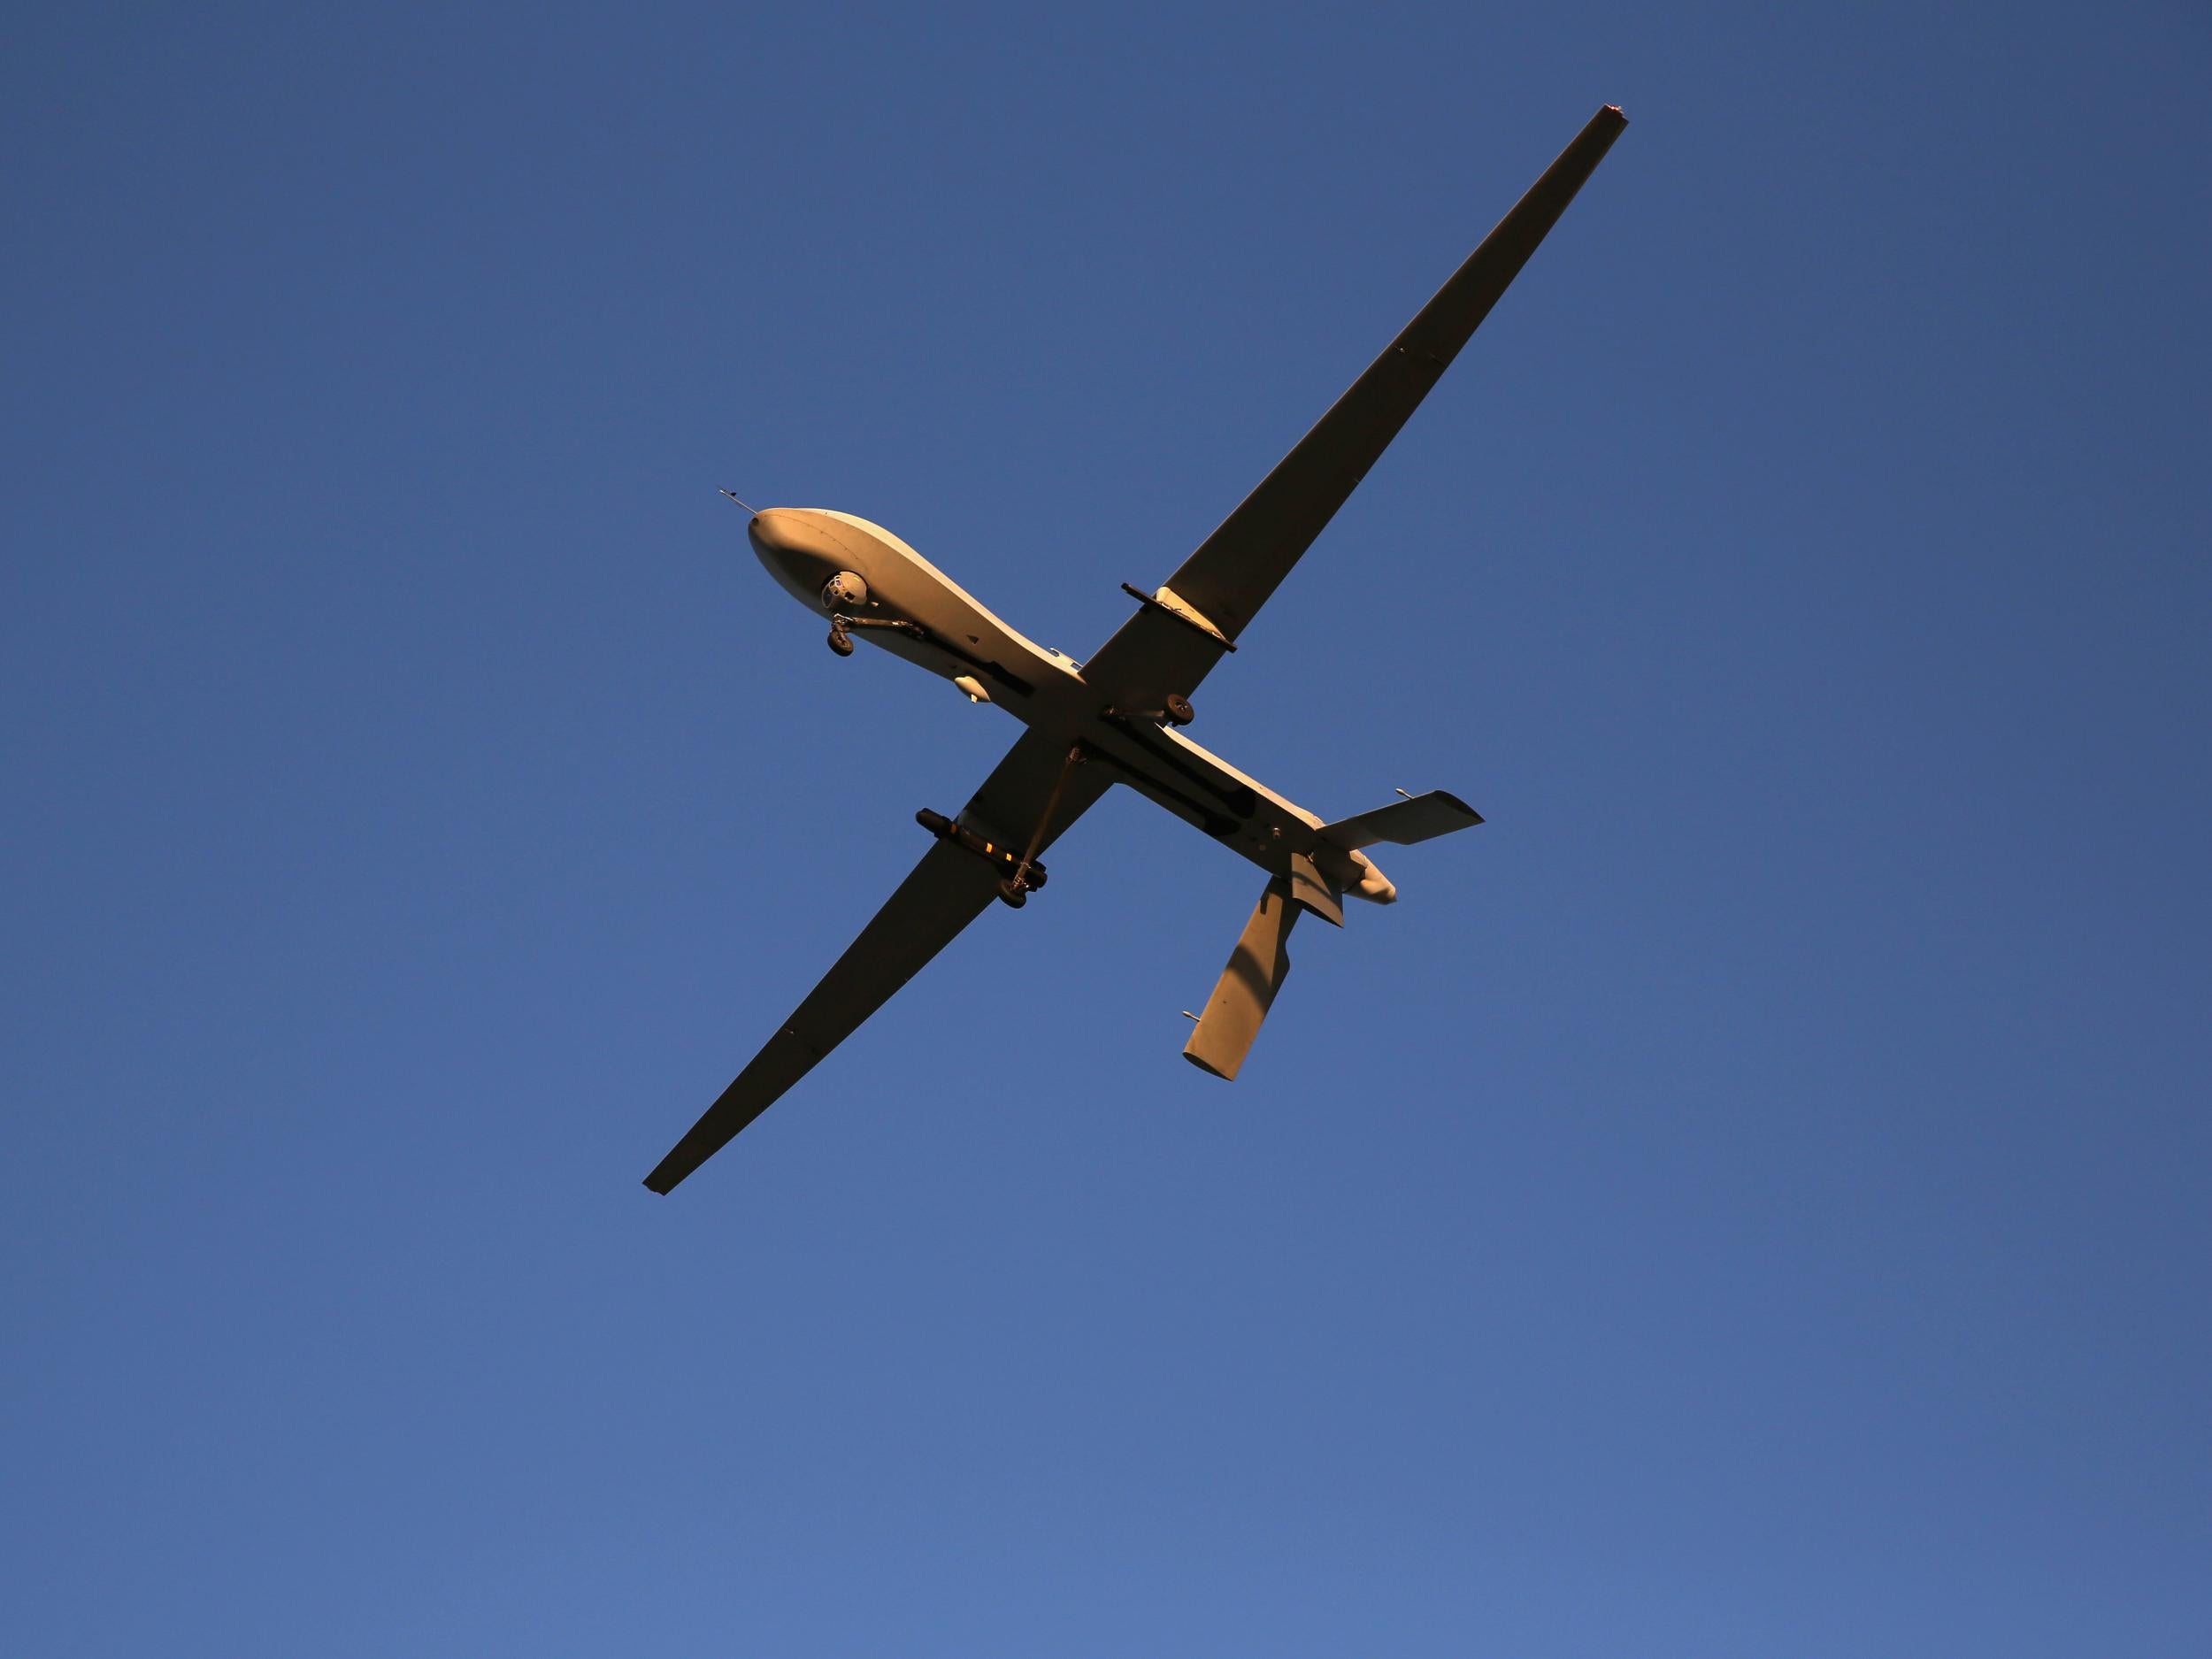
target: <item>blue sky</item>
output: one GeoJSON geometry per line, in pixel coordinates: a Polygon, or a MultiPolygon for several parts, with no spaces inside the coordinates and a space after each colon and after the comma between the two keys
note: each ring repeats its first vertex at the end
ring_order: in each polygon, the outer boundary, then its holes
{"type": "Polygon", "coordinates": [[[6,429],[0,646],[2,1002],[0,1644],[17,1654],[2202,1654],[2212,1620],[2207,818],[2207,21],[2183,7],[1173,9],[1041,18],[1027,11],[73,8],[19,20],[0,68],[6,429]],[[754,561],[719,487],[883,522],[1036,638],[1084,656],[1243,495],[1603,101],[1632,125],[1473,345],[1200,697],[1195,737],[1325,817],[1441,786],[1491,823],[1387,860],[1402,902],[1299,933],[1296,971],[1241,1080],[1224,1087],[1176,1054],[1256,893],[1248,867],[1121,792],[1061,843],[1048,895],[983,921],[809,1080],[669,1201],[637,1184],[920,856],[914,808],[956,809],[1015,727],[879,653],[841,663],[754,561]]]}

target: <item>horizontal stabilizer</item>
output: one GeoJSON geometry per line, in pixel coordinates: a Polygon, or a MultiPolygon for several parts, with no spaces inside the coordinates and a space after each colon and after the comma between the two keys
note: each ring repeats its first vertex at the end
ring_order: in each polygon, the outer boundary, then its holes
{"type": "Polygon", "coordinates": [[[1326,826],[1318,833],[1324,841],[1348,852],[1380,843],[1413,844],[1485,822],[1480,814],[1450,794],[1439,789],[1326,826]]]}
{"type": "Polygon", "coordinates": [[[1278,878],[1268,884],[1183,1052],[1186,1058],[1204,1071],[1225,1079],[1234,1079],[1291,965],[1286,942],[1302,907],[1292,900],[1288,882],[1278,878]]]}

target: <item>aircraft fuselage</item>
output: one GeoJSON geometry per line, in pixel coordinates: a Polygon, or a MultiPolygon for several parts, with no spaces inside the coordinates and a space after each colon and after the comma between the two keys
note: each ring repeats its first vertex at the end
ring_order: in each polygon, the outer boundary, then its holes
{"type": "MultiPolygon", "coordinates": [[[[1032,728],[1082,748],[1084,764],[1108,766],[1117,778],[1276,877],[1287,875],[1294,856],[1313,856],[1325,820],[1283,797],[1182,734],[1162,710],[1118,710],[1084,680],[1081,663],[1024,637],[895,534],[864,519],[825,509],[772,509],[754,515],[748,532],[757,556],[781,587],[833,627],[833,641],[866,641],[948,680],[973,698],[1000,705],[1032,728]]],[[[1396,889],[1363,854],[1354,853],[1359,878],[1346,892],[1379,902],[1394,901],[1396,889]]],[[[1018,846],[1032,826],[1001,824],[972,826],[1018,846]]]]}

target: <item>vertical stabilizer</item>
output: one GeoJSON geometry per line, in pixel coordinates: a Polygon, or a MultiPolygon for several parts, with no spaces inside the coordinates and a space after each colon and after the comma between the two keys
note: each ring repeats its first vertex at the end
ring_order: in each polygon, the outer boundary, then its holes
{"type": "Polygon", "coordinates": [[[1268,883],[1183,1052],[1186,1058],[1203,1070],[1225,1079],[1234,1079],[1291,965],[1286,943],[1301,906],[1293,900],[1288,883],[1279,878],[1268,883]]]}

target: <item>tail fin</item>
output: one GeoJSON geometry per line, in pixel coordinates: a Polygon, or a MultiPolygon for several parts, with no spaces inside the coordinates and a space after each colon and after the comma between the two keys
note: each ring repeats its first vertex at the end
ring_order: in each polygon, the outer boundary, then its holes
{"type": "Polygon", "coordinates": [[[1302,906],[1293,900],[1288,882],[1279,878],[1268,883],[1183,1052],[1187,1061],[1224,1079],[1234,1079],[1290,967],[1286,941],[1302,906]]]}
{"type": "Polygon", "coordinates": [[[1325,826],[1311,856],[1293,856],[1290,875],[1270,880],[1183,1051],[1187,1061],[1224,1079],[1234,1079],[1290,968],[1287,938],[1298,915],[1306,909],[1338,926],[1343,925],[1340,900],[1347,891],[1387,903],[1396,891],[1359,849],[1381,842],[1412,844],[1484,822],[1479,814],[1447,792],[1435,791],[1325,826]]]}

